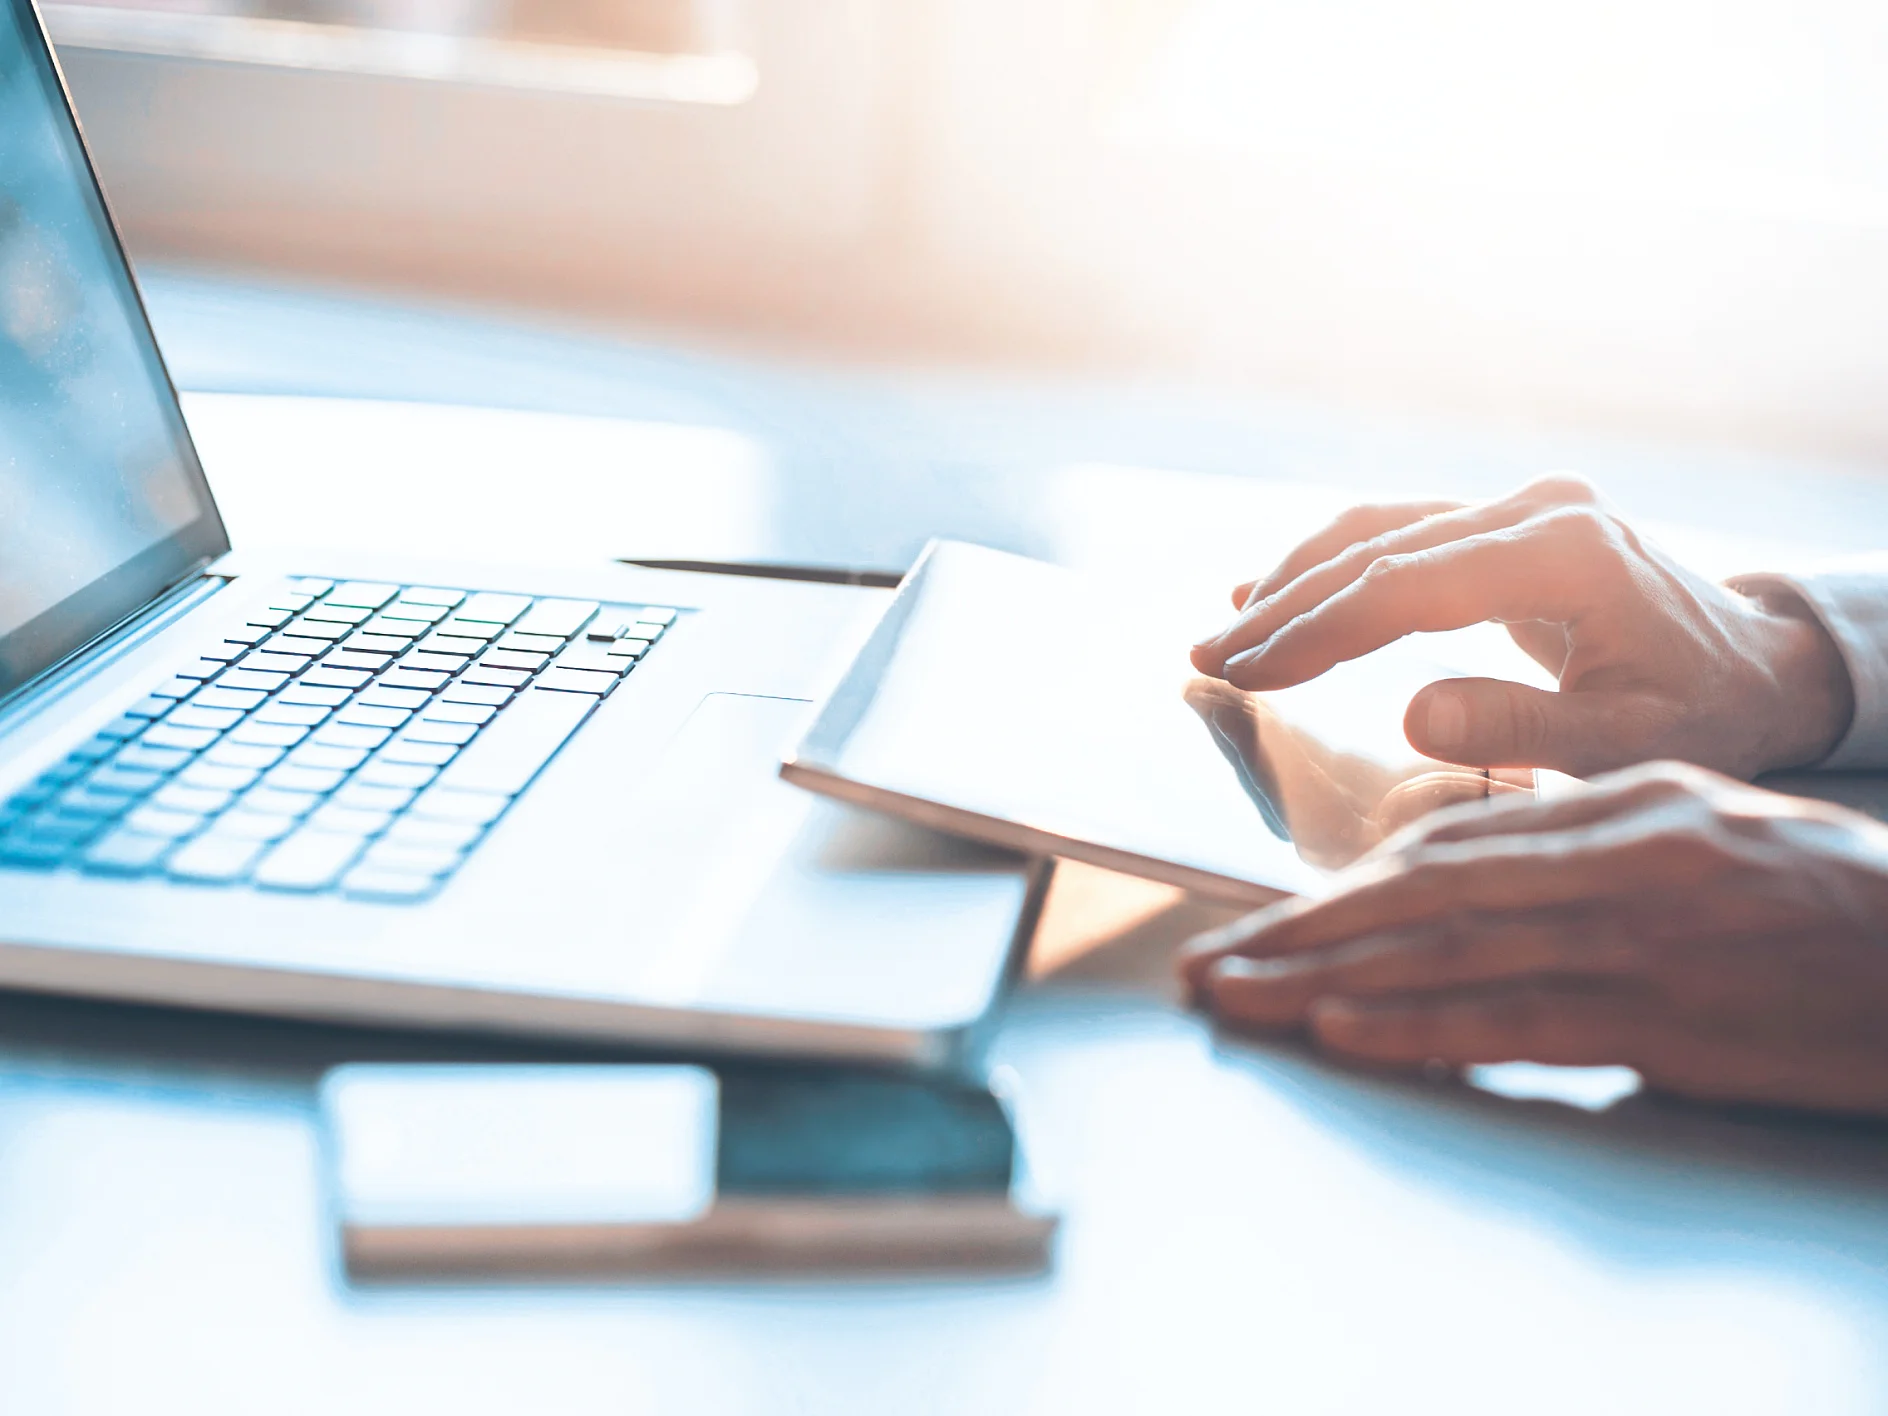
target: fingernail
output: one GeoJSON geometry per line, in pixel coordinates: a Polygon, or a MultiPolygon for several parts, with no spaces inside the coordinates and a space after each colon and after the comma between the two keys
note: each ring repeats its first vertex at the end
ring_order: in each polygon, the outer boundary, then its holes
{"type": "Polygon", "coordinates": [[[1433,690],[1427,706],[1426,730],[1430,746],[1442,748],[1458,747],[1465,741],[1468,731],[1468,706],[1459,694],[1448,690],[1433,690]]]}
{"type": "Polygon", "coordinates": [[[1243,651],[1226,659],[1225,665],[1228,669],[1244,666],[1255,662],[1262,657],[1266,650],[1266,646],[1261,645],[1243,651]]]}

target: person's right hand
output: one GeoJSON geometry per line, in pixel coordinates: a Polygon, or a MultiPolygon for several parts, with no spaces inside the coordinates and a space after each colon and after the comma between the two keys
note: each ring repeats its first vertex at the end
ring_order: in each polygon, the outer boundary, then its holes
{"type": "Polygon", "coordinates": [[[1841,740],[1853,711],[1852,686],[1838,649],[1804,604],[1793,597],[1753,598],[1703,580],[1644,542],[1577,479],[1540,480],[1508,498],[1476,506],[1430,503],[1355,508],[1299,547],[1272,573],[1233,592],[1239,614],[1227,629],[1194,648],[1198,669],[1250,691],[1289,687],[1414,632],[1450,630],[1489,620],[1503,622],[1520,646],[1559,679],[1559,693],[1493,679],[1453,679],[1424,688],[1410,703],[1404,725],[1412,746],[1434,758],[1475,767],[1544,767],[1583,776],[1656,758],[1680,759],[1741,777],[1818,761],[1841,740]]]}

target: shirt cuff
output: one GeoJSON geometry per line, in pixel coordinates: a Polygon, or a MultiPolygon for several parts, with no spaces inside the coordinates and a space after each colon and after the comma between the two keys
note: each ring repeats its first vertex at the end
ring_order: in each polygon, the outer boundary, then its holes
{"type": "Polygon", "coordinates": [[[1745,594],[1792,592],[1803,600],[1834,640],[1849,672],[1855,701],[1850,728],[1831,753],[1815,766],[1826,771],[1888,768],[1888,562],[1873,561],[1868,568],[1822,570],[1795,574],[1767,573],[1740,575],[1727,582],[1732,589],[1745,594]]]}

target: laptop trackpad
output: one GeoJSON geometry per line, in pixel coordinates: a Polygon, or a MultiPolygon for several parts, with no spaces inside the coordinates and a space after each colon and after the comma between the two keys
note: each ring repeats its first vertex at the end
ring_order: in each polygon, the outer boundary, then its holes
{"type": "Polygon", "coordinates": [[[636,793],[618,880],[624,925],[638,963],[636,992],[661,1003],[781,1012],[913,1011],[913,1023],[927,1016],[960,1016],[993,982],[991,951],[1005,948],[1015,926],[1028,876],[1013,855],[840,806],[780,781],[777,764],[804,726],[810,705],[802,701],[716,692],[705,696],[636,793]],[[903,935],[902,967],[887,968],[887,934],[903,935]]]}

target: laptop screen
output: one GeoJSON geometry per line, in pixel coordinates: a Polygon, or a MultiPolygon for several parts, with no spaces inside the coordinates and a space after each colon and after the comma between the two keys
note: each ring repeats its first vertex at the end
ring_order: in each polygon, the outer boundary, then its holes
{"type": "Polygon", "coordinates": [[[0,0],[0,695],[8,694],[141,608],[203,561],[228,549],[224,532],[29,0],[0,0]]]}

